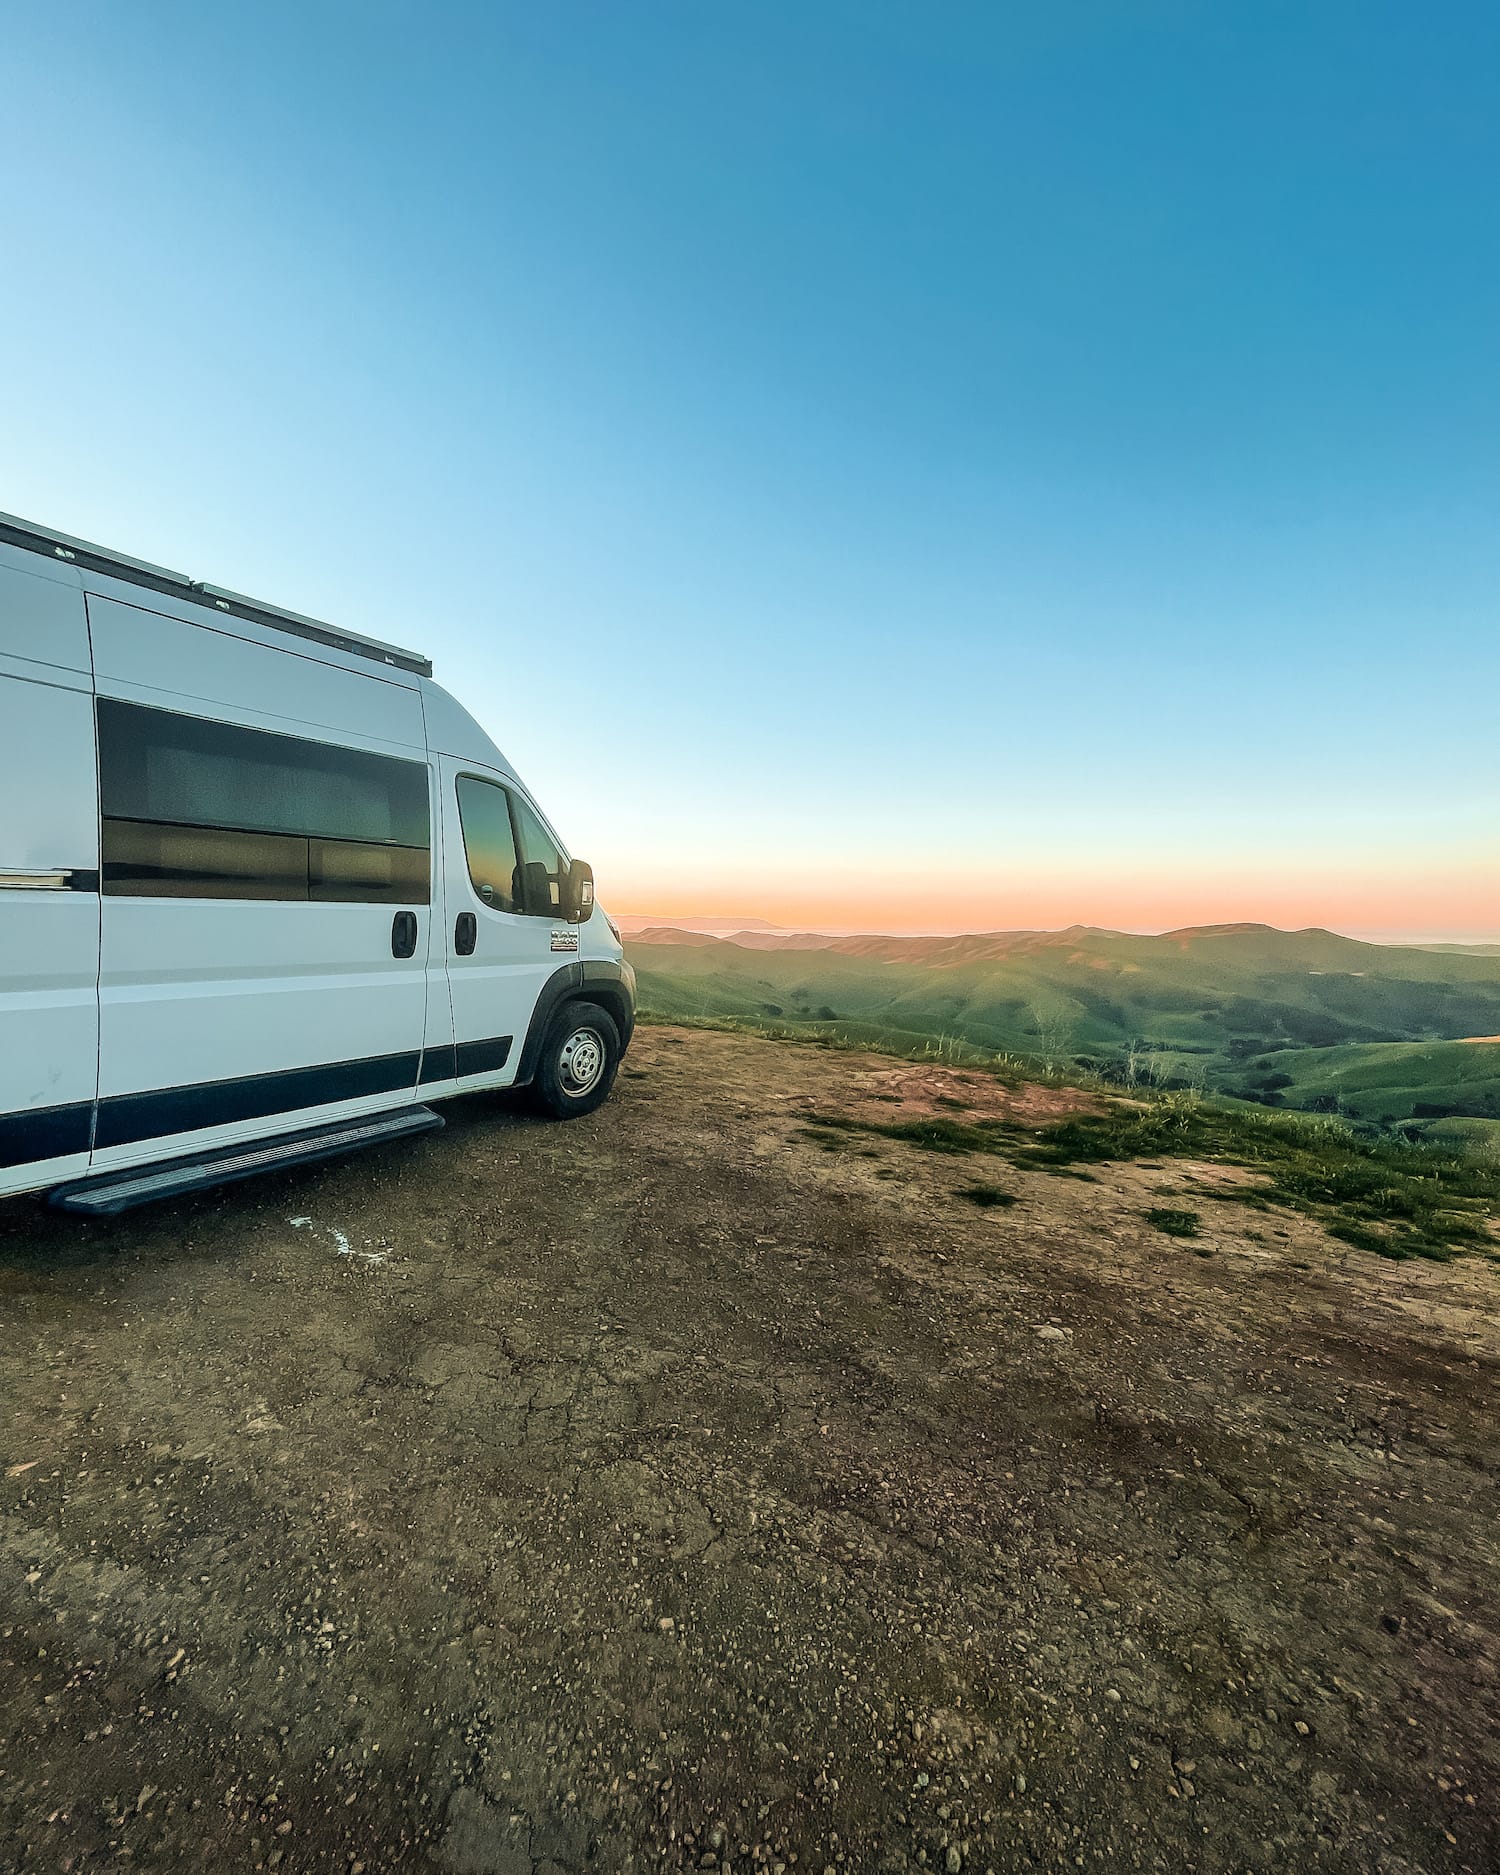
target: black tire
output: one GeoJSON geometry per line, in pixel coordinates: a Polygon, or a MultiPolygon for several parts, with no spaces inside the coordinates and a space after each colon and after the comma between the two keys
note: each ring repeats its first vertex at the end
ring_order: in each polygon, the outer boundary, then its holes
{"type": "Polygon", "coordinates": [[[569,1120],[594,1111],[609,1097],[623,1053],[618,1026],[608,1011],[592,1002],[576,1001],[565,1004],[551,1019],[540,1054],[531,1091],[533,1104],[552,1117],[569,1120]]]}

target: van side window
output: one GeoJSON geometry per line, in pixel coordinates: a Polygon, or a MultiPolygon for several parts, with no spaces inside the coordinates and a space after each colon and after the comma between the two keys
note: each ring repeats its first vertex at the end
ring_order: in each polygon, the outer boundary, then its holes
{"type": "Polygon", "coordinates": [[[538,916],[555,917],[560,913],[562,890],[561,878],[563,862],[556,843],[527,801],[519,795],[513,795],[512,804],[522,864],[529,867],[540,867],[545,873],[545,902],[528,903],[525,909],[538,916]]]}
{"type": "Polygon", "coordinates": [[[427,764],[100,698],[97,703],[102,829],[101,889],[109,895],[420,904],[429,902],[430,841],[427,764]]]}
{"type": "Polygon", "coordinates": [[[456,784],[468,868],[475,891],[486,905],[503,912],[516,911],[518,856],[506,789],[473,776],[460,776],[456,784]]]}

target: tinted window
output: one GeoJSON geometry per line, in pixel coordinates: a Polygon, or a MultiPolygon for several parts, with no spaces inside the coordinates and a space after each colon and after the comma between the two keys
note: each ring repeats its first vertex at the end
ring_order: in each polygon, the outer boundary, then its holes
{"type": "Polygon", "coordinates": [[[98,704],[102,807],[106,815],[132,819],[328,837],[419,847],[428,845],[428,792],[426,764],[101,699],[98,704]]]}
{"type": "Polygon", "coordinates": [[[524,865],[535,865],[543,868],[546,875],[546,902],[528,905],[527,910],[543,916],[559,915],[561,904],[561,875],[563,862],[556,843],[527,801],[519,795],[513,795],[512,802],[521,859],[524,865]]]}
{"type": "Polygon", "coordinates": [[[157,824],[107,817],[103,822],[103,892],[119,896],[307,900],[309,896],[307,841],[297,837],[157,824]]]}
{"type": "Polygon", "coordinates": [[[257,898],[291,900],[426,903],[430,868],[427,765],[103,699],[98,704],[103,890],[117,895],[257,898]]]}
{"type": "Polygon", "coordinates": [[[471,776],[459,777],[457,790],[468,869],[476,892],[486,904],[507,913],[516,910],[518,857],[507,792],[503,788],[471,776]]]}
{"type": "Polygon", "coordinates": [[[309,897],[319,901],[385,902],[415,904],[428,902],[429,855],[426,849],[355,842],[313,839],[309,843],[309,897]]]}

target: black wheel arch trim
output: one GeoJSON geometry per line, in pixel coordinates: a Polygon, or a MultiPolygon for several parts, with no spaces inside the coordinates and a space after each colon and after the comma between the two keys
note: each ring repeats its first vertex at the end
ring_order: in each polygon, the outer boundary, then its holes
{"type": "Polygon", "coordinates": [[[624,1052],[634,1028],[635,972],[629,963],[610,960],[587,959],[558,968],[545,982],[535,1004],[519,1062],[515,1086],[528,1085],[535,1077],[543,1041],[556,1011],[569,1000],[595,1000],[615,1018],[624,1052]]]}

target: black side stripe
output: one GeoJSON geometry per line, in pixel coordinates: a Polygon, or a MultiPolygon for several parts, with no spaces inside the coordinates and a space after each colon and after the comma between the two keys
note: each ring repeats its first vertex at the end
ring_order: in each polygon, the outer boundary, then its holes
{"type": "Polygon", "coordinates": [[[504,1037],[430,1047],[425,1052],[419,1082],[424,1085],[435,1082],[500,1071],[506,1065],[514,1038],[504,1037]]]}
{"type": "Polygon", "coordinates": [[[29,1164],[89,1151],[91,1141],[98,1150],[412,1088],[420,1078],[423,1084],[502,1070],[507,1063],[514,1038],[509,1036],[429,1049],[424,1058],[412,1051],[248,1077],[110,1097],[98,1103],[97,1122],[90,1102],[0,1116],[0,1169],[29,1164]]]}
{"type": "Polygon", "coordinates": [[[0,1116],[0,1167],[13,1167],[89,1151],[94,1106],[91,1101],[0,1116]]]}
{"type": "Polygon", "coordinates": [[[499,1071],[506,1065],[512,1044],[512,1037],[506,1036],[494,1039],[473,1041],[458,1044],[455,1050],[458,1077],[499,1071]]]}
{"type": "Polygon", "coordinates": [[[414,1087],[418,1071],[418,1050],[250,1077],[107,1098],[100,1102],[94,1143],[97,1149],[240,1122],[414,1087]]]}
{"type": "Polygon", "coordinates": [[[419,1080],[423,1084],[456,1078],[455,1050],[452,1043],[425,1048],[419,1080]]]}

